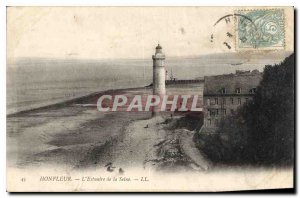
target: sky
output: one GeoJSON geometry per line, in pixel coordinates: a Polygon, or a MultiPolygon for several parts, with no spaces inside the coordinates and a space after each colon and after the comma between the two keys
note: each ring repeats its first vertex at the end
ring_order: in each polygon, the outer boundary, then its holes
{"type": "MultiPolygon", "coordinates": [[[[234,23],[228,25],[224,21],[215,26],[214,23],[220,18],[235,11],[237,7],[8,7],[7,12],[7,57],[12,59],[23,57],[50,58],[71,58],[94,59],[113,59],[117,58],[126,59],[145,59],[150,58],[154,51],[155,46],[160,43],[166,56],[194,56],[213,53],[232,52],[223,43],[225,38],[229,44],[234,45],[235,40],[227,38],[224,33],[228,31],[234,32],[234,23]],[[211,43],[211,34],[214,34],[214,41],[211,43]]],[[[285,50],[292,51],[293,41],[292,36],[287,35],[287,46],[285,50]]],[[[291,24],[287,24],[289,29],[287,32],[293,32],[291,24]]]]}

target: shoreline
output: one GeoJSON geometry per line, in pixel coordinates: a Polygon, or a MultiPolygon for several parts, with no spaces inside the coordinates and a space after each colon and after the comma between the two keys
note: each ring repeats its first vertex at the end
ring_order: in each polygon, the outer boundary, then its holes
{"type": "Polygon", "coordinates": [[[18,111],[13,113],[6,114],[6,116],[7,118],[12,117],[22,116],[24,114],[29,113],[33,113],[38,111],[50,109],[55,108],[62,107],[65,105],[69,105],[73,103],[80,102],[87,100],[92,97],[94,97],[98,95],[102,95],[105,93],[118,92],[122,91],[126,91],[143,89],[149,89],[151,86],[150,87],[146,86],[142,87],[125,88],[115,89],[110,89],[102,91],[95,92],[82,96],[71,99],[66,100],[43,106],[25,110],[18,111]]]}
{"type": "MultiPolygon", "coordinates": [[[[147,89],[152,89],[152,83],[150,84],[145,86],[137,87],[124,88],[114,89],[110,89],[101,91],[93,92],[89,94],[82,96],[77,97],[70,99],[64,100],[60,102],[56,102],[52,104],[47,105],[43,105],[39,107],[35,107],[30,109],[23,110],[7,114],[6,115],[7,118],[21,116],[28,113],[32,113],[44,110],[53,109],[61,107],[75,103],[82,103],[83,101],[90,100],[90,98],[96,97],[107,93],[120,92],[124,92],[136,90],[147,89]]],[[[190,80],[194,82],[192,83],[180,83],[181,80],[178,80],[179,83],[172,83],[166,84],[166,87],[173,88],[171,87],[184,86],[203,85],[203,81],[201,80],[190,80]]],[[[183,81],[187,81],[189,80],[185,80],[183,81]]]]}
{"type": "MultiPolygon", "coordinates": [[[[62,165],[71,168],[101,168],[105,164],[112,160],[118,158],[120,163],[127,162],[122,159],[123,154],[131,158],[134,163],[137,155],[133,155],[134,147],[128,147],[128,145],[141,143],[144,141],[135,141],[139,139],[144,139],[152,145],[150,133],[143,136],[138,132],[148,131],[158,132],[154,129],[158,126],[168,126],[164,124],[152,124],[152,129],[148,128],[147,123],[151,127],[149,119],[152,117],[150,112],[137,112],[129,113],[124,111],[100,113],[95,107],[89,104],[96,104],[100,96],[104,94],[118,95],[122,94],[131,98],[136,95],[152,93],[152,87],[133,87],[135,88],[114,89],[92,93],[85,96],[62,102],[13,114],[7,115],[7,138],[9,162],[10,166],[15,167],[25,167],[58,166],[62,165]],[[122,144],[126,135],[127,144],[122,144]],[[114,153],[115,146],[118,146],[118,152],[114,153]],[[130,149],[123,152],[123,146],[130,149]],[[129,125],[130,129],[137,131],[127,130],[129,125]],[[141,125],[138,124],[146,122],[141,125]]],[[[189,93],[200,94],[199,101],[199,105],[201,105],[202,84],[179,85],[169,86],[168,94],[182,94],[189,93]]],[[[198,116],[192,112],[185,112],[193,117],[198,116]]],[[[178,143],[169,145],[174,149],[178,143]]],[[[144,157],[139,155],[138,161],[144,157]]],[[[184,116],[179,111],[178,116],[184,116]]],[[[177,127],[183,127],[182,123],[177,127]]],[[[167,115],[168,118],[173,116],[167,115]]],[[[165,130],[160,128],[161,131],[165,130]]]]}

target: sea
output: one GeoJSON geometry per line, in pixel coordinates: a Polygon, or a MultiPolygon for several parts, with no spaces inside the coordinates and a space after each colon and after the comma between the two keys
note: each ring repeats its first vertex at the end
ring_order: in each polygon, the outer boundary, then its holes
{"type": "MultiPolygon", "coordinates": [[[[112,59],[100,60],[80,59],[24,58],[19,58],[8,62],[6,69],[6,99],[7,103],[6,114],[10,114],[41,107],[57,103],[87,95],[92,93],[112,89],[121,89],[146,86],[152,83],[152,76],[153,64],[151,59],[112,59]]],[[[275,54],[267,56],[258,54],[255,56],[238,56],[233,54],[210,55],[195,57],[176,57],[166,59],[167,78],[171,76],[177,79],[203,79],[204,76],[217,75],[229,73],[235,73],[236,70],[252,70],[257,69],[262,72],[265,65],[279,63],[287,56],[287,53],[280,53],[280,55],[275,54]]]]}

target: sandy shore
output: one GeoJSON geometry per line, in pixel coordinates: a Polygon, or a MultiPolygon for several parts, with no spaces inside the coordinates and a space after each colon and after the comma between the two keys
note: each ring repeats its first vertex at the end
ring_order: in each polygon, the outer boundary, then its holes
{"type": "Polygon", "coordinates": [[[161,171],[165,172],[182,171],[191,171],[208,170],[208,164],[205,159],[201,158],[201,159],[194,160],[200,153],[195,153],[192,148],[195,148],[191,142],[193,142],[193,134],[181,136],[183,132],[189,131],[180,127],[175,130],[178,126],[177,123],[183,122],[182,121],[183,116],[173,116],[172,118],[168,115],[161,116],[148,119],[132,121],[125,129],[121,141],[115,140],[117,141],[112,142],[112,148],[107,152],[111,157],[108,162],[117,170],[122,169],[123,171],[134,168],[135,170],[140,171],[146,170],[149,171],[161,171]]]}
{"type": "MultiPolygon", "coordinates": [[[[179,139],[175,136],[174,129],[168,130],[169,124],[161,124],[171,115],[167,114],[164,118],[151,119],[151,112],[111,112],[105,113],[97,111],[95,104],[100,96],[104,94],[123,94],[129,96],[151,94],[152,88],[134,88],[123,90],[113,90],[92,94],[88,96],[57,104],[29,111],[22,112],[7,116],[7,163],[8,167],[17,167],[21,168],[32,167],[55,166],[61,166],[71,169],[76,169],[87,168],[94,169],[98,167],[102,167],[107,163],[111,162],[123,168],[136,166],[143,168],[152,166],[159,170],[172,164],[178,164],[185,166],[184,161],[190,161],[184,157],[178,146],[179,139]]],[[[181,90],[175,87],[169,87],[169,93],[177,94],[186,90],[186,86],[181,90]]],[[[200,91],[202,85],[192,85],[192,89],[198,86],[200,91]]],[[[177,115],[181,117],[184,115],[177,115]]]]}
{"type": "MultiPolygon", "coordinates": [[[[42,108],[13,115],[7,118],[7,151],[8,165],[21,167],[32,166],[40,166],[52,164],[66,166],[72,168],[92,165],[96,157],[93,150],[101,148],[105,143],[118,138],[130,121],[149,117],[150,113],[132,113],[120,112],[102,113],[97,111],[96,107],[87,107],[77,105],[79,104],[94,104],[98,97],[102,94],[107,94],[110,92],[101,92],[101,93],[62,104],[53,105],[48,107],[42,108]]],[[[123,91],[111,91],[114,95],[123,91]]],[[[128,94],[133,94],[128,90],[128,94]]]]}

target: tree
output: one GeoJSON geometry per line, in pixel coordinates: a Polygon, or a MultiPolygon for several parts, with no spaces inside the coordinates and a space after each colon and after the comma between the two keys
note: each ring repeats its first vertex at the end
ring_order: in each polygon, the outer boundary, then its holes
{"type": "Polygon", "coordinates": [[[273,66],[267,65],[264,70],[263,77],[252,102],[245,106],[241,110],[241,115],[245,120],[246,127],[248,132],[247,149],[252,157],[252,161],[256,163],[285,165],[293,163],[294,155],[294,135],[295,131],[294,122],[294,54],[292,54],[281,63],[273,66]]]}

